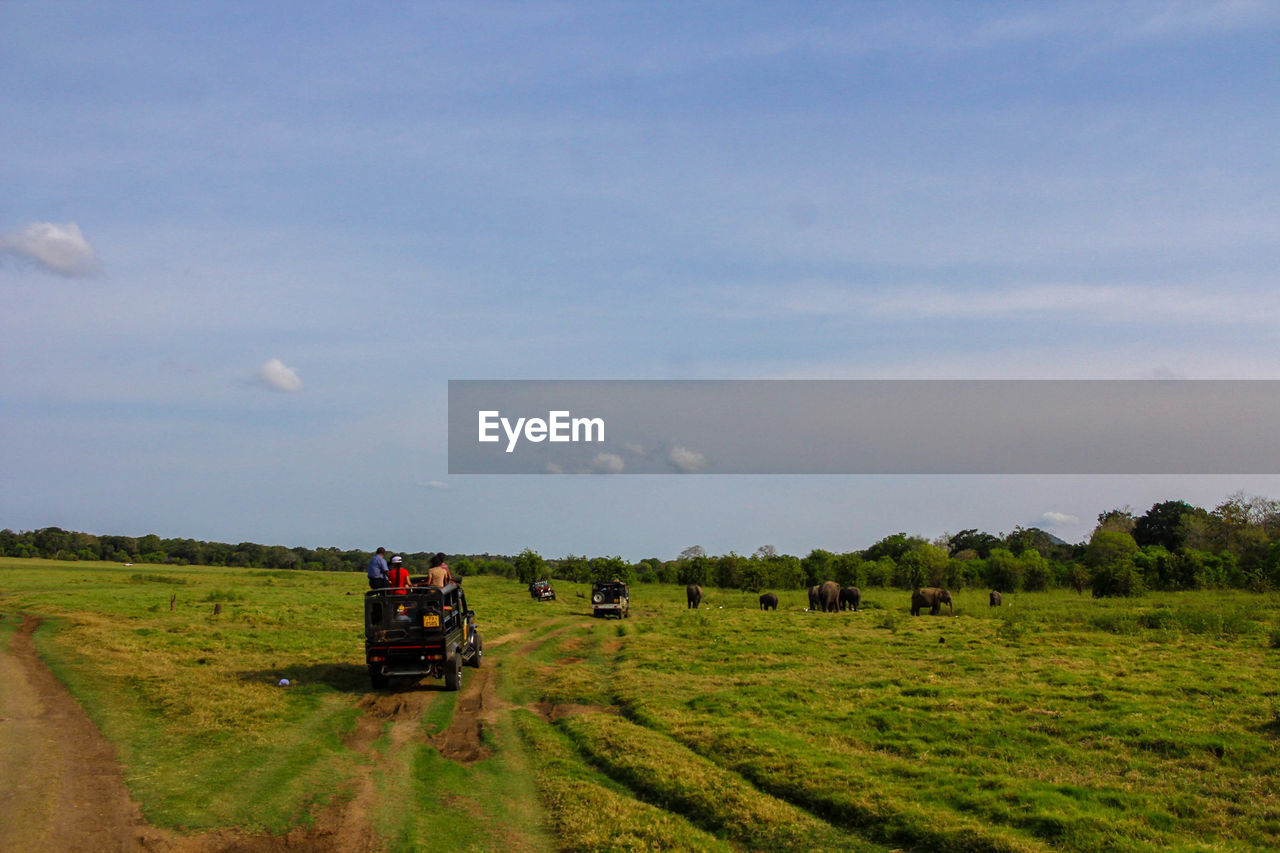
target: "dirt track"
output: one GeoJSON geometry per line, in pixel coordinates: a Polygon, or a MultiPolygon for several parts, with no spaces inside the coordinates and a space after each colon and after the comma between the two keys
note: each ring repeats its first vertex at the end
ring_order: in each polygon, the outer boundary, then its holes
{"type": "MultiPolygon", "coordinates": [[[[149,826],[128,792],[114,749],[38,656],[31,637],[41,620],[27,615],[14,635],[11,648],[0,650],[0,850],[52,850],[89,853],[108,851],[163,851],[175,853],[264,853],[271,851],[313,851],[317,853],[372,853],[380,848],[370,834],[369,814],[378,800],[372,773],[366,769],[356,779],[352,790],[316,819],[314,828],[276,836],[256,836],[225,830],[185,837],[149,826]]],[[[453,760],[469,764],[490,754],[482,739],[482,731],[498,710],[495,670],[486,667],[469,672],[450,727],[432,740],[432,745],[453,760]]],[[[368,753],[387,726],[392,748],[405,745],[417,735],[420,718],[434,694],[410,689],[392,694],[370,694],[361,701],[362,715],[345,745],[356,753],[368,753]]]]}

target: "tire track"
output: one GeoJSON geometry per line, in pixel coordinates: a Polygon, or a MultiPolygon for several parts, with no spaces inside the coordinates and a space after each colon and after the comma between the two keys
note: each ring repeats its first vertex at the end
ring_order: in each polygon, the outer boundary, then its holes
{"type": "MultiPolygon", "coordinates": [[[[314,826],[277,836],[223,829],[185,836],[150,825],[130,795],[114,748],[40,657],[32,640],[42,618],[24,614],[7,650],[0,649],[0,677],[5,685],[0,702],[0,850],[57,850],[66,853],[272,853],[375,853],[382,848],[373,832],[369,817],[380,801],[370,759],[364,761],[355,779],[316,818],[314,826]]],[[[424,709],[436,698],[434,693],[415,691],[390,696],[371,694],[359,702],[363,712],[344,745],[368,759],[388,722],[393,746],[406,744],[416,731],[424,709]]]]}

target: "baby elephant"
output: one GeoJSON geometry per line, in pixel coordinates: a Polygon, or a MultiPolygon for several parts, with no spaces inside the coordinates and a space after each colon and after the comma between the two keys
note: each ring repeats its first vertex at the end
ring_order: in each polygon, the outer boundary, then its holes
{"type": "Polygon", "coordinates": [[[860,589],[856,587],[847,587],[840,590],[839,603],[841,610],[851,609],[856,612],[859,610],[861,596],[860,589]]]}
{"type": "Polygon", "coordinates": [[[929,607],[931,615],[939,615],[941,604],[946,603],[954,616],[954,608],[949,591],[939,588],[927,587],[917,589],[912,593],[911,608],[911,615],[918,616],[922,608],[929,607]]]}
{"type": "Polygon", "coordinates": [[[1002,596],[1000,592],[994,590],[990,592],[989,599],[989,606],[994,607],[1001,606],[1002,602],[1002,596]]]}
{"type": "Polygon", "coordinates": [[[703,594],[702,588],[697,585],[687,585],[687,608],[692,609],[697,609],[700,605],[703,594]]]}
{"type": "Polygon", "coordinates": [[[771,593],[766,593],[759,596],[760,610],[772,610],[776,611],[778,606],[778,595],[771,593]]]}

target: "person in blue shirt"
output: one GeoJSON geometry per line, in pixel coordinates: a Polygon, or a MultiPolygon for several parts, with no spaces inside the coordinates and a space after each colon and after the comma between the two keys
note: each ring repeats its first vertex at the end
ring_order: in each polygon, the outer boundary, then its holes
{"type": "Polygon", "coordinates": [[[378,547],[375,554],[368,564],[367,571],[369,585],[371,589],[390,588],[388,577],[388,566],[385,556],[386,551],[385,547],[378,547]]]}

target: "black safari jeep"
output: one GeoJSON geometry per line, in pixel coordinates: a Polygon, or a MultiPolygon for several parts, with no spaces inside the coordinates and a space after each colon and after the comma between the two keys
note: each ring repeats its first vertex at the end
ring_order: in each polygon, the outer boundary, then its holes
{"type": "Polygon", "coordinates": [[[592,595],[593,616],[599,617],[616,616],[620,618],[629,617],[629,591],[627,585],[619,581],[602,583],[593,584],[592,595]]]}
{"type": "Polygon", "coordinates": [[[531,597],[537,600],[556,600],[556,595],[548,580],[537,580],[529,583],[529,590],[531,597]]]}
{"type": "Polygon", "coordinates": [[[457,690],[461,685],[461,665],[480,666],[483,654],[481,638],[476,628],[474,611],[468,609],[464,592],[455,582],[442,587],[424,586],[426,578],[412,578],[414,586],[404,589],[369,590],[365,595],[365,641],[366,657],[372,688],[377,689],[388,687],[390,677],[403,676],[444,678],[446,690],[457,690]]]}

